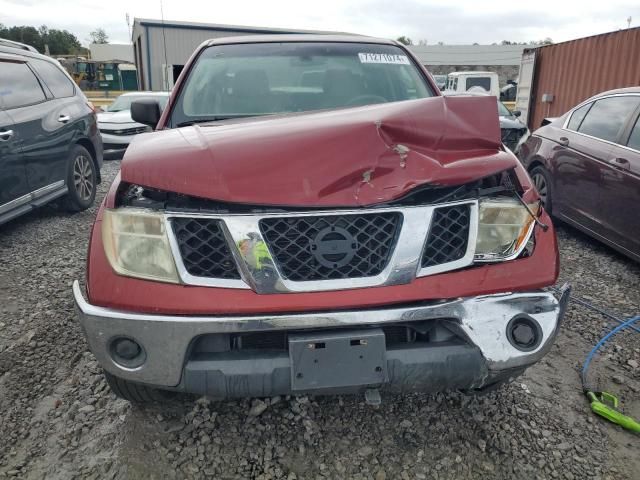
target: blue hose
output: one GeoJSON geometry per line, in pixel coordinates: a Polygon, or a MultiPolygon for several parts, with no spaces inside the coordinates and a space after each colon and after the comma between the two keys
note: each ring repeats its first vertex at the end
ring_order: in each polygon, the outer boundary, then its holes
{"type": "MultiPolygon", "coordinates": [[[[620,324],[624,323],[624,320],[622,320],[612,313],[600,307],[594,305],[579,297],[574,294],[571,295],[570,302],[578,304],[586,308],[599,313],[604,316],[620,324]]],[[[560,289],[553,287],[547,287],[547,289],[552,291],[556,293],[560,293],[560,289]]],[[[640,334],[640,328],[632,326],[630,328],[636,332],[640,334]]]]}
{"type": "Polygon", "coordinates": [[[612,330],[606,335],[596,344],[587,357],[583,366],[582,373],[582,379],[583,389],[586,391],[592,390],[587,387],[587,374],[589,366],[594,356],[599,349],[614,335],[625,328],[631,327],[636,321],[640,320],[640,316],[636,316],[620,323],[620,324],[612,330]]]}
{"type": "MultiPolygon", "coordinates": [[[[572,296],[570,301],[597,312],[610,319],[616,321],[619,325],[625,322],[622,320],[610,312],[594,305],[576,296],[572,296]]],[[[640,328],[632,326],[628,328],[630,328],[636,332],[640,334],[640,328]]]]}

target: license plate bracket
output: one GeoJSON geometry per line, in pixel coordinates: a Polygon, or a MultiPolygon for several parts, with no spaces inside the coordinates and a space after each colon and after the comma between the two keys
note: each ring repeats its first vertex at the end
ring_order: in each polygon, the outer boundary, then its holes
{"type": "Polygon", "coordinates": [[[366,385],[380,385],[388,380],[386,360],[386,348],[384,332],[380,329],[368,329],[366,330],[352,330],[322,333],[298,333],[289,335],[289,354],[291,365],[291,384],[293,392],[366,385]]]}

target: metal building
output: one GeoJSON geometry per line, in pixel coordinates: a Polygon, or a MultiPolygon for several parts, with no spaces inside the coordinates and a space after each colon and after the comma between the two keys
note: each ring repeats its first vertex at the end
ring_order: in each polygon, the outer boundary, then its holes
{"type": "Polygon", "coordinates": [[[447,74],[459,71],[490,71],[498,74],[502,86],[510,80],[518,80],[521,56],[527,45],[415,45],[409,47],[423,65],[433,74],[447,74]]]}
{"type": "Polygon", "coordinates": [[[546,46],[525,50],[522,59],[516,104],[516,109],[523,111],[522,116],[532,129],[538,128],[544,118],[560,116],[582,101],[596,94],[613,89],[640,85],[640,26],[546,46]]]}
{"type": "Polygon", "coordinates": [[[337,32],[268,28],[172,21],[136,18],[133,25],[132,38],[135,62],[138,70],[139,86],[140,90],[170,90],[173,86],[186,62],[199,44],[208,39],[232,36],[241,36],[257,34],[330,34],[343,33],[337,32]]]}
{"type": "Polygon", "coordinates": [[[523,51],[528,46],[524,45],[414,45],[409,47],[422,64],[429,66],[467,66],[508,65],[519,66],[523,51]]]}

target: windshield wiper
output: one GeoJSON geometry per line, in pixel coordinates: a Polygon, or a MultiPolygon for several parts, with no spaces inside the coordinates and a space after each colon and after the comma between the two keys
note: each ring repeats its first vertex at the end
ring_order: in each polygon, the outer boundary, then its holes
{"type": "Polygon", "coordinates": [[[230,119],[243,118],[271,115],[272,114],[231,114],[229,115],[225,115],[215,116],[204,118],[198,118],[178,123],[176,127],[182,127],[202,123],[212,122],[226,120],[230,119]]]}

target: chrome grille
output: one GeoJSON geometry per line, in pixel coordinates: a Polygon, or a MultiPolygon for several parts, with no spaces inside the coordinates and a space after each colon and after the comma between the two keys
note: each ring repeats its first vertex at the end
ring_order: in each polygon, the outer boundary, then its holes
{"type": "Polygon", "coordinates": [[[106,129],[100,129],[101,133],[113,135],[122,136],[134,135],[150,131],[150,127],[144,126],[139,127],[135,127],[123,129],[116,129],[112,130],[106,129]]]}
{"type": "Polygon", "coordinates": [[[468,266],[474,262],[473,249],[478,211],[477,199],[438,205],[387,207],[345,210],[243,214],[168,211],[166,215],[167,229],[172,233],[169,239],[180,278],[183,284],[236,289],[250,289],[259,294],[318,292],[406,284],[418,278],[468,266]]]}
{"type": "Polygon", "coordinates": [[[402,215],[397,212],[387,212],[358,215],[310,216],[299,217],[263,218],[260,222],[260,229],[283,277],[293,281],[325,280],[370,277],[380,274],[387,265],[397,239],[402,221],[402,215]]]}
{"type": "Polygon", "coordinates": [[[199,277],[210,277],[226,279],[241,279],[238,270],[222,231],[220,219],[178,217],[172,219],[171,223],[185,268],[189,274],[199,277]]]}
{"type": "Polygon", "coordinates": [[[470,224],[470,209],[469,205],[457,205],[453,206],[437,208],[434,213],[421,264],[423,268],[429,267],[458,260],[464,257],[466,253],[468,244],[470,224]]]}

